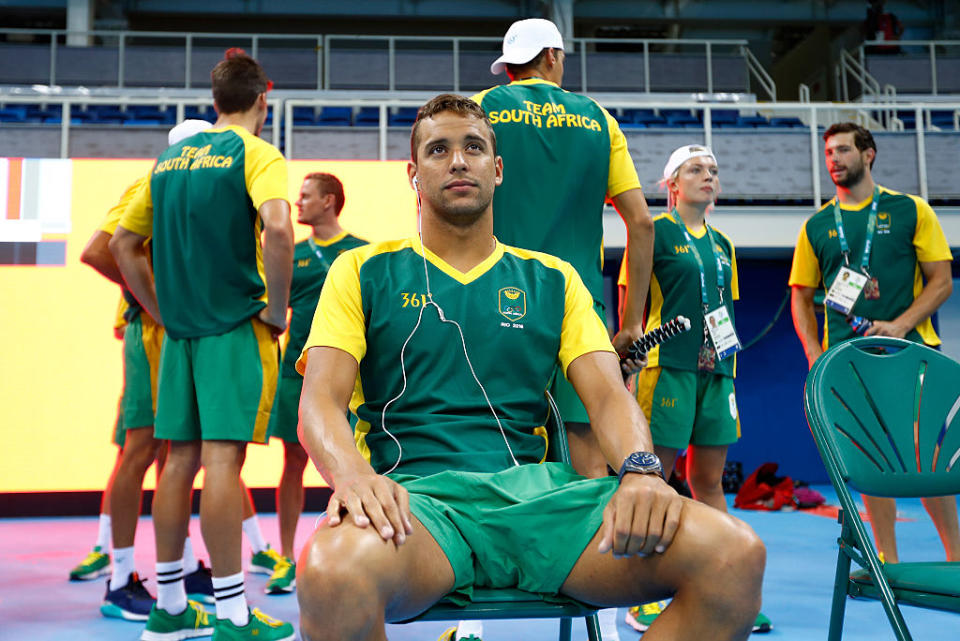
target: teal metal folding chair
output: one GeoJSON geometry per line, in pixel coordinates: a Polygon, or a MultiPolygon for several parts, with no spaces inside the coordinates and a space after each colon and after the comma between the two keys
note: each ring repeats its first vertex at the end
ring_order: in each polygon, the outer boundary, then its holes
{"type": "Polygon", "coordinates": [[[804,412],[840,502],[841,531],[828,639],[840,641],[847,595],[880,599],[897,639],[912,639],[897,602],[928,608],[960,612],[960,563],[933,562],[881,564],[851,494],[851,489],[877,497],[924,497],[960,494],[960,364],[932,349],[900,339],[875,337],[856,339],[831,348],[815,363],[806,380],[804,412]],[[850,575],[851,560],[861,568],[850,575]]]}
{"type": "MultiPolygon", "coordinates": [[[[476,588],[473,593],[472,602],[464,606],[457,605],[448,599],[444,599],[419,615],[403,622],[428,621],[509,619],[560,619],[559,641],[571,641],[572,617],[584,617],[589,641],[601,641],[596,613],[597,609],[573,600],[557,597],[546,600],[537,594],[515,589],[496,589],[476,588]]],[[[549,406],[548,427],[548,449],[547,460],[570,463],[569,449],[563,422],[553,398],[546,393],[549,406]]]]}

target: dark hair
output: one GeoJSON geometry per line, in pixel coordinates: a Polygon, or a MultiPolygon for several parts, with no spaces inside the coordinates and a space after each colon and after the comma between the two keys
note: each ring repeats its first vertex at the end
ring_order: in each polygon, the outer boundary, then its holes
{"type": "Polygon", "coordinates": [[[211,80],[214,102],[220,114],[229,114],[247,111],[253,106],[259,95],[267,92],[270,86],[270,82],[259,63],[237,47],[226,50],[225,57],[214,68],[211,73],[211,80]]]}
{"type": "Polygon", "coordinates": [[[512,79],[522,74],[535,69],[539,66],[546,54],[546,52],[551,48],[544,48],[532,59],[525,63],[518,64],[506,63],[505,66],[508,76],[512,79]]]}
{"type": "Polygon", "coordinates": [[[419,142],[418,130],[420,124],[423,120],[445,112],[451,112],[464,117],[473,117],[482,121],[489,132],[494,156],[497,151],[496,138],[493,128],[481,106],[472,100],[463,96],[455,94],[440,94],[423,105],[419,110],[411,132],[411,158],[413,162],[417,162],[417,149],[419,142]]]}
{"type": "Polygon", "coordinates": [[[336,176],[328,173],[319,172],[316,172],[305,175],[304,180],[311,180],[317,183],[317,188],[321,196],[328,194],[333,194],[335,198],[335,207],[336,215],[339,216],[345,202],[345,198],[342,183],[336,176]]]}
{"type": "Polygon", "coordinates": [[[823,136],[824,143],[835,134],[842,133],[853,133],[855,147],[861,152],[871,148],[874,152],[874,158],[870,163],[871,170],[877,155],[877,147],[871,132],[867,129],[853,122],[842,122],[831,125],[825,132],[823,136]]]}

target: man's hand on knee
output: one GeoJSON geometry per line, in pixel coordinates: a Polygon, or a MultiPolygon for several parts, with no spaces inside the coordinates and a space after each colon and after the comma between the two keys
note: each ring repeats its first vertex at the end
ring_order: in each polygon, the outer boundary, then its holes
{"type": "Polygon", "coordinates": [[[403,544],[407,535],[413,532],[408,493],[401,485],[384,476],[370,473],[365,473],[339,480],[327,507],[328,523],[331,528],[340,524],[346,513],[352,514],[355,525],[362,528],[372,524],[384,540],[392,540],[398,545],[403,544]]]}
{"type": "Polygon", "coordinates": [[[644,556],[654,553],[663,553],[671,543],[677,531],[683,506],[682,498],[659,476],[647,474],[627,474],[604,510],[601,537],[599,545],[600,554],[611,550],[615,557],[638,555],[644,556]]]}

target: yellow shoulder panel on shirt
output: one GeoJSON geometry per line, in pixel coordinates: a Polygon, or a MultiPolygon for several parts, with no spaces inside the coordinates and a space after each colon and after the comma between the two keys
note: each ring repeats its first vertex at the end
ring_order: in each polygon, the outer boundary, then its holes
{"type": "Polygon", "coordinates": [[[636,170],[628,149],[626,139],[616,119],[604,108],[597,104],[605,116],[610,137],[610,154],[608,176],[607,197],[612,198],[631,189],[642,189],[636,170]]]}
{"type": "Polygon", "coordinates": [[[366,326],[363,310],[359,274],[362,265],[371,258],[379,254],[397,251],[412,246],[408,239],[364,245],[344,252],[334,260],[326,277],[308,337],[296,365],[297,372],[304,374],[308,358],[308,350],[313,347],[331,347],[347,352],[359,362],[363,359],[366,349],[366,326]]]}
{"type": "Polygon", "coordinates": [[[118,225],[125,210],[144,183],[149,180],[150,174],[148,174],[138,179],[126,189],[118,202],[110,210],[100,228],[101,231],[113,235],[118,225]]]}
{"type": "Polygon", "coordinates": [[[470,101],[471,100],[482,106],[482,102],[485,96],[491,91],[498,86],[494,86],[480,92],[470,97],[470,101]]]}
{"type": "Polygon", "coordinates": [[[806,230],[809,218],[801,227],[794,253],[788,284],[792,286],[800,286],[814,288],[820,287],[821,272],[818,260],[808,238],[806,230]]]}
{"type": "Polygon", "coordinates": [[[152,197],[150,186],[153,167],[151,172],[146,176],[140,189],[138,189],[122,213],[118,225],[143,237],[152,237],[153,214],[152,197]]]}
{"type": "Polygon", "coordinates": [[[936,214],[929,204],[923,199],[913,195],[908,195],[915,203],[917,211],[917,222],[913,242],[916,250],[917,260],[921,262],[949,261],[953,260],[949,245],[936,214]]]}
{"type": "Polygon", "coordinates": [[[254,135],[242,127],[230,127],[243,139],[245,150],[245,177],[247,189],[255,209],[259,209],[262,204],[268,200],[279,199],[286,201],[288,182],[286,161],[276,147],[254,135]]]}

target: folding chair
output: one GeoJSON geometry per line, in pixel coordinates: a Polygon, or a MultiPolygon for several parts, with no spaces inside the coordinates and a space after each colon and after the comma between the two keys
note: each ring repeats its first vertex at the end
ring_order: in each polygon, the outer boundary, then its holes
{"type": "MultiPolygon", "coordinates": [[[[472,602],[463,607],[445,598],[419,615],[402,622],[430,621],[509,619],[535,619],[560,618],[559,641],[571,641],[572,617],[584,617],[589,641],[601,641],[597,616],[597,609],[573,600],[555,597],[548,601],[537,594],[515,589],[498,589],[476,588],[473,593],[472,602]]],[[[570,463],[569,449],[563,422],[553,398],[546,392],[549,407],[548,426],[548,460],[570,463]]]]}
{"type": "Polygon", "coordinates": [[[960,563],[932,562],[881,564],[851,495],[850,489],[878,497],[924,497],[960,494],[960,419],[960,364],[934,350],[902,339],[874,337],[855,339],[831,348],[817,361],[806,379],[805,410],[808,422],[840,502],[841,531],[829,631],[829,641],[840,641],[847,595],[880,599],[897,639],[912,640],[897,602],[960,613],[960,563]],[[850,575],[851,559],[862,568],[850,575]]]}

